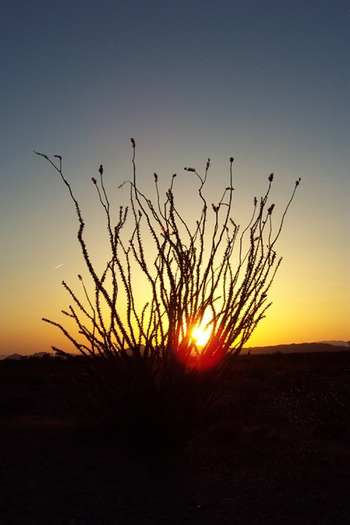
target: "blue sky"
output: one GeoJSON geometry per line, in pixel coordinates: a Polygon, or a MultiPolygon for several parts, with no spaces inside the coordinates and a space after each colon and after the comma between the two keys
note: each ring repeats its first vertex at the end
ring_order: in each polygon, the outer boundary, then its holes
{"type": "MultiPolygon", "coordinates": [[[[234,155],[237,209],[244,217],[253,197],[263,193],[269,172],[275,172],[274,200],[281,210],[299,176],[303,180],[278,249],[285,259],[270,296],[275,305],[252,338],[252,344],[269,344],[350,338],[349,271],[350,119],[349,72],[350,8],[346,1],[146,1],[1,1],[1,171],[0,216],[1,320],[0,353],[46,351],[60,336],[41,322],[41,316],[57,317],[69,300],[60,289],[61,278],[69,280],[84,269],[75,238],[75,215],[62,183],[48,165],[33,154],[33,150],[63,155],[66,174],[93,223],[94,195],[89,181],[102,161],[110,175],[110,187],[118,204],[117,186],[131,174],[129,137],[136,137],[140,184],[147,188],[155,170],[164,179],[188,166],[204,167],[207,157],[212,158],[211,191],[225,187],[230,155],[234,155]]],[[[189,198],[186,176],[179,181],[179,197],[188,208],[189,198]]],[[[93,232],[96,251],[100,232],[93,232]]]]}

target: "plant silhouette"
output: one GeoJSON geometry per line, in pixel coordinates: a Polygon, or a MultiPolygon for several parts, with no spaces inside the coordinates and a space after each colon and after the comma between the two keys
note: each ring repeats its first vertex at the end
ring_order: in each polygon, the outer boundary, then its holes
{"type": "MultiPolygon", "coordinates": [[[[129,205],[120,207],[115,221],[105,182],[103,165],[99,166],[97,178],[92,178],[99,202],[105,214],[109,253],[104,270],[99,274],[93,263],[85,236],[85,223],[79,202],[63,172],[62,156],[56,155],[52,159],[45,154],[36,152],[53,166],[66,186],[76,211],[78,222],[77,237],[93,289],[91,293],[83,277],[79,275],[82,297],[66,282],[62,283],[73,303],[63,313],[76,325],[78,337],[62,323],[43,318],[47,322],[58,327],[83,357],[82,363],[90,373],[94,401],[109,422],[113,421],[118,433],[138,446],[172,449],[181,447],[222,396],[234,361],[269,307],[268,294],[281,261],[275,250],[290,205],[301,180],[296,181],[291,196],[277,225],[273,226],[274,205],[269,202],[274,176],[269,174],[267,189],[264,196],[253,201],[253,209],[248,224],[242,229],[232,218],[233,196],[233,157],[229,159],[229,180],[218,203],[209,203],[205,193],[210,167],[209,158],[202,175],[193,167],[183,168],[198,181],[197,199],[200,211],[191,225],[180,211],[176,198],[176,174],[172,176],[168,189],[162,200],[158,175],[154,173],[155,201],[150,200],[140,189],[137,178],[135,139],[131,139],[132,151],[132,179],[119,186],[129,188],[129,205]],[[194,334],[200,326],[208,336],[200,343],[194,334]],[[139,294],[141,276],[145,292],[139,294]]],[[[52,347],[60,356],[71,356],[67,351],[52,347]]]]}

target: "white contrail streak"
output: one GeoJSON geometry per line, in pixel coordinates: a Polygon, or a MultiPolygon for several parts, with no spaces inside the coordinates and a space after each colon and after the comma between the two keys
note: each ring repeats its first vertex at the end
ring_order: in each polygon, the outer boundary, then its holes
{"type": "Polygon", "coordinates": [[[54,269],[57,269],[63,266],[64,263],[62,263],[56,266],[55,267],[54,269]]]}

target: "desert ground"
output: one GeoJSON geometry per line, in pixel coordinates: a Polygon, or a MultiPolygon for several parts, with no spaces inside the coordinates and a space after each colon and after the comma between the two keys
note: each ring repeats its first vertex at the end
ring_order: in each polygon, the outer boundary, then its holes
{"type": "Polygon", "coordinates": [[[193,438],[185,449],[172,456],[125,451],[112,437],[98,432],[80,412],[79,371],[74,364],[62,360],[50,359],[0,362],[0,525],[169,525],[173,524],[312,525],[344,525],[350,523],[350,351],[331,353],[241,356],[233,372],[225,410],[217,413],[193,438]]]}

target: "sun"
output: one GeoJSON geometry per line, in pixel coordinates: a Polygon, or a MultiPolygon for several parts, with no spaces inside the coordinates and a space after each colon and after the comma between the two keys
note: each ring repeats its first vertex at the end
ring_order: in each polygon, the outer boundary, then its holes
{"type": "Polygon", "coordinates": [[[177,357],[187,368],[202,371],[208,370],[216,367],[224,357],[226,349],[225,344],[221,341],[219,336],[215,331],[215,322],[214,324],[212,313],[209,311],[204,314],[201,320],[196,323],[189,326],[185,322],[183,326],[184,330],[182,338],[175,345],[177,357]]]}
{"type": "Polygon", "coordinates": [[[191,332],[191,339],[195,345],[199,348],[204,347],[207,343],[212,333],[213,328],[211,324],[209,324],[211,319],[210,320],[210,316],[207,312],[203,317],[202,321],[193,328],[191,332]]]}
{"type": "Polygon", "coordinates": [[[206,328],[205,323],[202,323],[194,328],[193,329],[191,334],[191,338],[197,347],[204,347],[208,341],[212,332],[212,328],[207,326],[206,328]]]}

